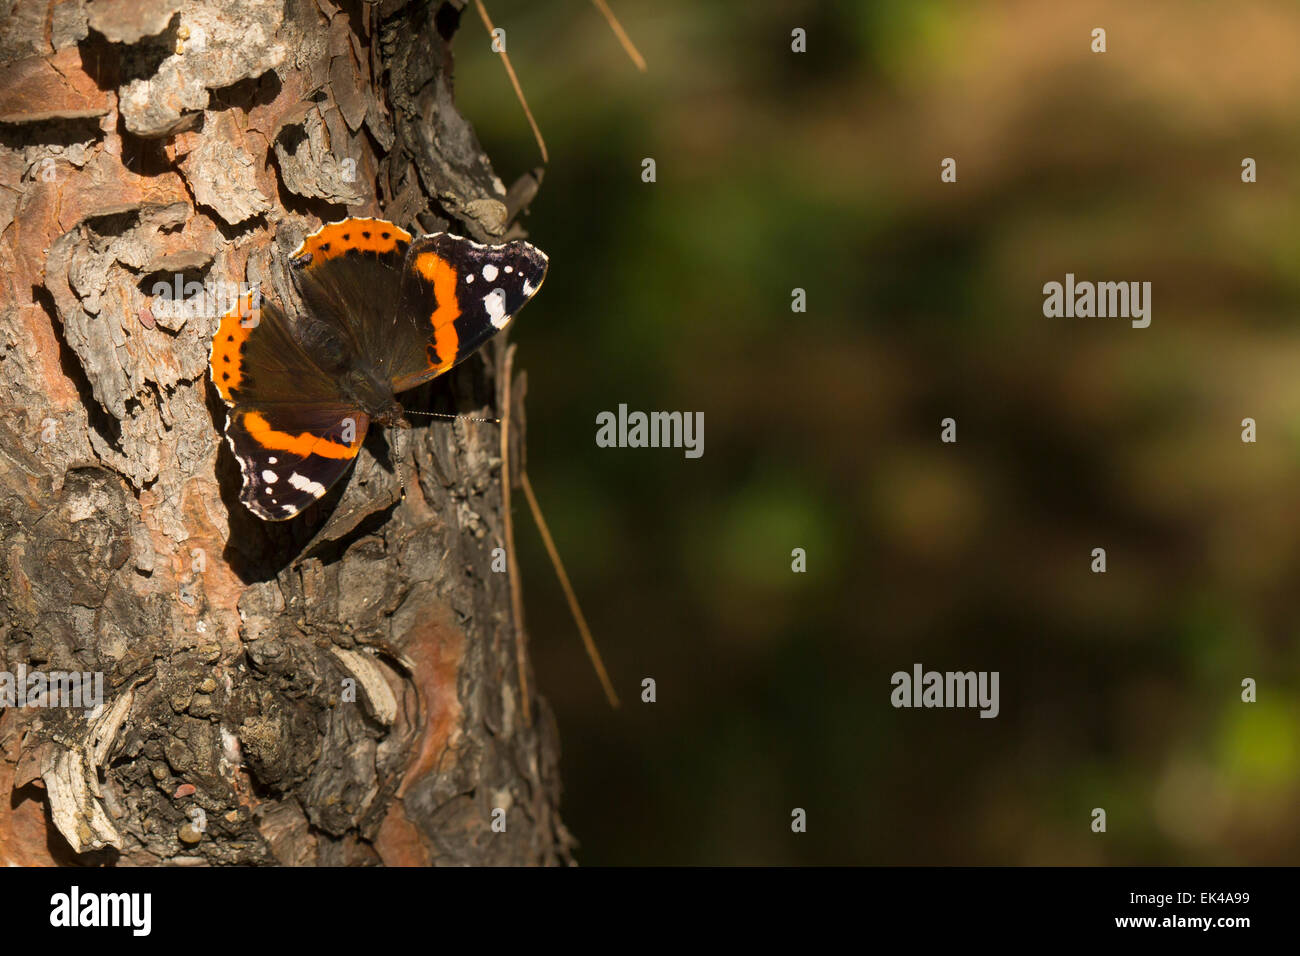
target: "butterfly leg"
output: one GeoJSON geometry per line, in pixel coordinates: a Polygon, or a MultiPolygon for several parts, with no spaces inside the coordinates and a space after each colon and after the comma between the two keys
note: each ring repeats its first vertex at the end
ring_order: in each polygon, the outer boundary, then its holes
{"type": "Polygon", "coordinates": [[[395,473],[399,482],[399,500],[405,500],[408,481],[406,461],[407,441],[410,425],[404,418],[398,418],[394,424],[390,433],[392,436],[391,451],[395,473]]]}

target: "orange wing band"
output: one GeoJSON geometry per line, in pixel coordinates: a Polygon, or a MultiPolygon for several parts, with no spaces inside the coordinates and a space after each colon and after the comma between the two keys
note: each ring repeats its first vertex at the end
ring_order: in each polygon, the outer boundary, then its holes
{"type": "Polygon", "coordinates": [[[246,293],[239,298],[235,306],[223,316],[211,343],[210,360],[212,378],[221,397],[229,404],[233,404],[232,392],[240,387],[243,379],[241,350],[258,322],[260,308],[254,306],[256,293],[246,293]]]}
{"type": "Polygon", "coordinates": [[[454,323],[461,313],[456,294],[458,275],[454,267],[440,256],[430,251],[417,255],[415,266],[420,275],[433,284],[437,306],[428,319],[434,331],[434,348],[437,353],[437,363],[430,356],[430,368],[443,369],[449,368],[455,362],[458,345],[458,335],[454,323]]]}
{"type": "Polygon", "coordinates": [[[354,217],[325,225],[315,232],[307,236],[291,255],[293,259],[310,254],[312,265],[342,255],[354,249],[364,252],[382,255],[398,249],[401,245],[411,243],[412,235],[391,222],[379,219],[354,217]]]}
{"type": "Polygon", "coordinates": [[[303,457],[311,455],[339,459],[349,459],[356,456],[364,436],[364,429],[358,429],[353,444],[348,445],[305,432],[295,435],[274,429],[266,418],[256,411],[247,411],[241,421],[249,434],[263,449],[284,451],[303,457]]]}

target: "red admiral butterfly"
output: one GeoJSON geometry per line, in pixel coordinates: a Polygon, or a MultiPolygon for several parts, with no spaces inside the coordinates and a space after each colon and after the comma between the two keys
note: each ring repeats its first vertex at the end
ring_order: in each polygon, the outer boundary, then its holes
{"type": "Polygon", "coordinates": [[[539,289],[547,272],[548,257],[528,242],[516,241],[492,247],[444,233],[415,237],[388,221],[351,217],[325,226],[305,239],[291,255],[290,265],[305,311],[292,321],[280,307],[248,293],[223,317],[211,343],[210,370],[215,387],[230,408],[225,434],[244,477],[240,501],[265,521],[290,519],[327,492],[358,454],[369,424],[404,425],[403,410],[395,396],[451,369],[499,332],[539,289]]]}

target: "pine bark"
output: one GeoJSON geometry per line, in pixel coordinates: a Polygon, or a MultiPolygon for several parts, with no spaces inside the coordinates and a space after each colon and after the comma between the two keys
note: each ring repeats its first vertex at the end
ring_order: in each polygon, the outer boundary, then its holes
{"type": "MultiPolygon", "coordinates": [[[[536,191],[535,173],[506,191],[453,101],[451,44],[463,3],[292,0],[0,0],[0,671],[103,673],[101,708],[11,707],[0,718],[0,864],[536,864],[568,861],[571,842],[558,816],[557,738],[544,700],[522,698],[508,574],[493,572],[493,549],[505,547],[500,431],[492,425],[419,423],[408,434],[404,501],[386,436],[373,432],[343,487],[290,523],[263,523],[238,504],[239,470],[222,437],[226,410],[207,379],[208,340],[241,281],[292,302],[283,259],[307,232],[346,215],[375,215],[427,232],[446,228],[491,243],[523,235],[514,219],[536,191]],[[164,308],[158,289],[207,282],[197,309],[164,308]]],[[[408,407],[499,414],[505,346],[499,343],[404,401],[408,407]]],[[[522,449],[522,382],[514,383],[510,471],[517,476],[522,449]]]]}

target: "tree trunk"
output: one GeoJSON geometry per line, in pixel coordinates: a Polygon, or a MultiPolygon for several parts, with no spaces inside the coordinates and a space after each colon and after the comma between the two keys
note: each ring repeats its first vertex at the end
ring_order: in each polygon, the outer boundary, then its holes
{"type": "MultiPolygon", "coordinates": [[[[557,739],[544,701],[522,697],[509,574],[493,573],[493,549],[506,547],[500,429],[489,424],[415,424],[406,450],[407,496],[401,501],[392,447],[374,429],[350,476],[317,507],[286,523],[262,523],[239,503],[240,472],[222,437],[226,409],[207,380],[209,339],[243,281],[285,300],[284,255],[319,224],[352,214],[381,216],[419,232],[449,229],[491,243],[522,234],[511,222],[536,190],[536,174],[506,192],[453,103],[450,40],[460,22],[460,3],[284,0],[0,0],[0,226],[0,667],[18,693],[40,691],[33,675],[103,674],[100,707],[90,678],[79,706],[61,706],[52,684],[44,706],[10,706],[0,716],[0,863],[480,864],[565,862],[571,842],[558,817],[557,739]],[[186,286],[188,311],[161,306],[162,284],[186,286]]],[[[446,411],[493,410],[513,390],[510,470],[517,472],[522,440],[522,386],[504,389],[505,347],[500,342],[403,402],[446,411]]]]}

